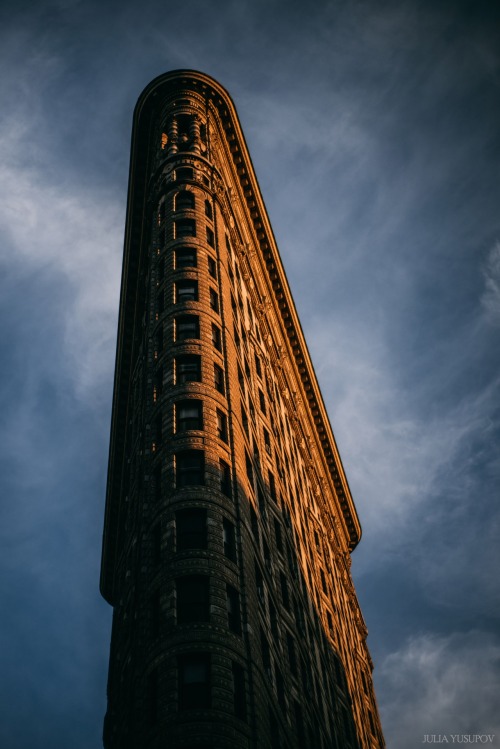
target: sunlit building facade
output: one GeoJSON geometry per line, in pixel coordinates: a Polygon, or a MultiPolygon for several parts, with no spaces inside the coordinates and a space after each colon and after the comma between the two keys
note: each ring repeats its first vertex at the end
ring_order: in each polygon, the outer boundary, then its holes
{"type": "Polygon", "coordinates": [[[360,539],[359,522],[234,105],[225,90],[209,76],[191,71],[177,71],[157,77],[141,94],[134,115],[100,590],[114,609],[104,736],[105,749],[302,749],[376,749],[384,746],[372,684],[372,666],[366,643],[367,634],[350,575],[350,554],[360,539]]]}

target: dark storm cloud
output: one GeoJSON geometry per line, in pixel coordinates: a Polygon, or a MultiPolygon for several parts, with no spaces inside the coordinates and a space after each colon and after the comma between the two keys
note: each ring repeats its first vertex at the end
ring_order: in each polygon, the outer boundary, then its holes
{"type": "Polygon", "coordinates": [[[379,703],[389,747],[417,747],[426,732],[499,732],[492,695],[498,684],[498,482],[498,331],[500,320],[500,237],[498,171],[500,127],[498,16],[493,3],[321,2],[311,7],[295,2],[61,2],[2,4],[0,32],[0,223],[2,464],[1,549],[3,715],[0,743],[10,749],[99,747],[103,712],[110,613],[97,591],[131,119],[137,94],[157,74],[180,66],[200,69],[218,78],[235,100],[365,531],[352,565],[375,659],[379,703]]]}

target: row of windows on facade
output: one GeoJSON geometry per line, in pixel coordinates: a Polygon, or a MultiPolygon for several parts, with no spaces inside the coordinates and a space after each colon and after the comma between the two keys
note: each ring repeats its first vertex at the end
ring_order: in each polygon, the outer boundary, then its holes
{"type": "MultiPolygon", "coordinates": [[[[194,430],[204,430],[203,407],[203,401],[194,399],[178,401],[174,405],[174,421],[176,433],[194,430]]],[[[219,409],[216,410],[217,436],[224,442],[228,443],[228,422],[227,415],[219,409]]],[[[154,425],[154,443],[157,449],[161,445],[163,438],[163,415],[161,412],[156,418],[154,425]]]]}
{"type": "MultiPolygon", "coordinates": [[[[202,382],[202,359],[201,355],[195,354],[176,355],[173,365],[174,384],[178,385],[193,382],[202,382]]],[[[213,363],[213,376],[212,383],[214,387],[220,394],[225,395],[225,390],[224,371],[217,363],[213,363]]],[[[161,365],[156,371],[153,381],[153,401],[157,402],[163,393],[164,369],[161,365]]],[[[160,351],[156,348],[157,358],[160,351]]]]}
{"type": "MultiPolygon", "coordinates": [[[[184,279],[174,282],[174,289],[173,299],[176,304],[193,301],[195,302],[199,301],[198,281],[191,279],[184,279]]],[[[211,309],[219,315],[219,295],[211,286],[209,289],[209,300],[211,309]]],[[[163,290],[157,295],[156,304],[156,320],[158,320],[165,310],[165,295],[163,290]]]]}
{"type": "MultiPolygon", "coordinates": [[[[175,270],[198,269],[198,252],[196,248],[188,246],[175,248],[172,256],[173,262],[173,267],[175,270]]],[[[165,279],[166,266],[166,260],[163,256],[158,262],[156,268],[156,280],[158,286],[165,279]]],[[[217,265],[216,261],[211,255],[207,255],[207,267],[209,275],[214,279],[217,279],[217,265]]]]}
{"type": "MultiPolygon", "coordinates": [[[[185,218],[173,220],[173,230],[170,239],[174,240],[197,237],[197,219],[185,218]]],[[[168,239],[166,227],[164,225],[158,232],[157,250],[163,250],[168,239]]],[[[215,248],[215,233],[211,226],[205,226],[205,241],[211,248],[215,248]]]]}
{"type": "MultiPolygon", "coordinates": [[[[199,315],[187,314],[175,318],[174,323],[174,338],[175,342],[182,342],[190,340],[200,340],[200,319],[199,315]]],[[[220,352],[222,351],[222,336],[220,327],[216,323],[211,323],[211,339],[213,347],[220,352]]],[[[164,347],[164,336],[163,329],[161,326],[155,335],[155,358],[158,358],[164,347]]]]}
{"type": "MultiPolygon", "coordinates": [[[[212,705],[212,690],[211,657],[210,653],[196,652],[181,655],[177,657],[178,688],[178,707],[180,711],[189,710],[210,709],[212,705]]],[[[246,701],[245,670],[239,663],[232,661],[233,702],[234,716],[245,721],[247,716],[246,701]]],[[[160,703],[158,670],[156,669],[149,673],[148,682],[148,698],[150,718],[151,723],[156,723],[159,717],[160,703]]]]}
{"type": "MultiPolygon", "coordinates": [[[[196,207],[196,198],[194,192],[190,190],[181,190],[173,196],[171,206],[173,211],[188,210],[194,210],[196,207]]],[[[166,217],[168,207],[166,199],[165,199],[160,202],[158,209],[157,218],[158,225],[161,225],[164,221],[166,217]]],[[[213,209],[212,202],[208,199],[204,199],[204,207],[205,215],[208,219],[213,220],[213,209]]]]}
{"type": "MultiPolygon", "coordinates": [[[[175,482],[176,488],[181,488],[195,486],[204,486],[206,477],[205,464],[205,454],[203,450],[192,449],[177,452],[174,457],[175,465],[175,482]]],[[[220,491],[228,497],[232,496],[231,470],[229,464],[219,458],[220,491]]],[[[161,476],[162,466],[158,462],[155,468],[154,493],[159,501],[162,497],[162,481],[161,476]]]]}

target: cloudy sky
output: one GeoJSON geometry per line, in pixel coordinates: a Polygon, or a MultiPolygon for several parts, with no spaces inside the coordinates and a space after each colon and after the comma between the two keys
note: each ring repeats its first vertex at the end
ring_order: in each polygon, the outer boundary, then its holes
{"type": "Polygon", "coordinates": [[[500,745],[499,511],[500,329],[500,10],[497,3],[436,0],[318,0],[313,4],[281,0],[171,0],[0,1],[0,576],[0,746],[10,749],[96,749],[100,748],[112,610],[99,598],[98,585],[132,110],[140,92],[155,75],[177,68],[195,68],[214,76],[230,92],[238,110],[364,530],[363,540],[353,556],[353,574],[368,628],[379,706],[389,749],[418,747],[426,734],[495,734],[500,745]]]}

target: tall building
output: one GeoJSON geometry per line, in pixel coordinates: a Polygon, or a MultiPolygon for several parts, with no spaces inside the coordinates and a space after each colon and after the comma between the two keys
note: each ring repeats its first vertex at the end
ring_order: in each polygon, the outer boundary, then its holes
{"type": "Polygon", "coordinates": [[[140,95],[134,118],[112,420],[101,580],[102,595],[114,608],[104,740],[106,749],[328,749],[376,749],[384,746],[372,684],[372,665],[366,644],[366,630],[350,575],[350,554],[360,539],[359,522],[237,114],[228,93],[208,75],[181,69],[158,77],[140,95]]]}

